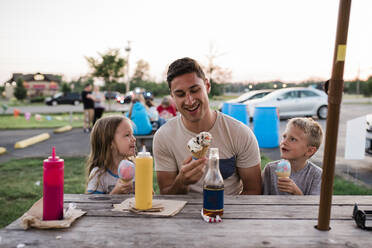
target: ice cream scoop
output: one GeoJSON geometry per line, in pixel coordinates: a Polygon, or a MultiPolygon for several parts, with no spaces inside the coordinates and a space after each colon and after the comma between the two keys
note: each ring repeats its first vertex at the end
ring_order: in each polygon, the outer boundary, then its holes
{"type": "Polygon", "coordinates": [[[275,171],[278,178],[279,177],[289,177],[291,173],[291,166],[289,161],[284,159],[280,160],[275,171]]]}
{"type": "Polygon", "coordinates": [[[134,178],[135,172],[135,167],[134,163],[128,160],[123,160],[119,163],[118,170],[118,175],[123,182],[126,183],[130,181],[134,178]]]}
{"type": "Polygon", "coordinates": [[[211,144],[212,136],[209,132],[202,132],[197,135],[197,136],[190,139],[187,144],[189,150],[192,154],[194,158],[198,159],[204,157],[207,152],[210,145],[211,144]]]}

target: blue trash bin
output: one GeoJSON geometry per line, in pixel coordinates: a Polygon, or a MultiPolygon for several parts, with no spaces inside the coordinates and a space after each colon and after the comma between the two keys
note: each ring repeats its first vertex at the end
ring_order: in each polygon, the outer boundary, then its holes
{"type": "Polygon", "coordinates": [[[253,131],[257,139],[260,148],[274,148],[279,146],[279,120],[277,112],[276,107],[263,107],[265,106],[259,107],[259,106],[255,108],[253,123],[253,131]]]}
{"type": "Polygon", "coordinates": [[[222,108],[221,112],[227,114],[227,116],[230,112],[230,108],[231,104],[232,103],[224,102],[222,106],[222,108]]]}
{"type": "Polygon", "coordinates": [[[227,114],[236,119],[247,125],[249,120],[247,112],[247,107],[245,104],[237,103],[230,103],[228,108],[229,112],[227,114]]]}

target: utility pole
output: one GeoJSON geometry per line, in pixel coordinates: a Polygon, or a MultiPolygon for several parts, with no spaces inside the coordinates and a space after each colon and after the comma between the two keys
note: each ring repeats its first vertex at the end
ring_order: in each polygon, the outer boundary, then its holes
{"type": "Polygon", "coordinates": [[[329,85],[328,104],[328,110],[329,108],[327,119],[326,130],[325,147],[323,159],[323,167],[320,199],[318,221],[317,229],[324,231],[330,230],[329,224],[330,220],[332,200],[336,152],[337,146],[337,139],[339,122],[340,106],[342,98],[344,80],[343,79],[346,49],[347,38],[351,4],[351,0],[340,0],[337,27],[336,38],[333,61],[332,74],[329,85]]]}
{"type": "Polygon", "coordinates": [[[360,78],[359,80],[360,76],[360,66],[359,64],[357,78],[356,93],[358,96],[360,93],[360,78]]]}
{"type": "Polygon", "coordinates": [[[126,89],[126,93],[128,93],[130,89],[130,77],[129,72],[130,74],[129,65],[129,61],[131,48],[130,43],[131,45],[131,41],[128,40],[127,43],[127,47],[126,45],[125,50],[127,53],[127,61],[126,72],[127,76],[126,89]]]}

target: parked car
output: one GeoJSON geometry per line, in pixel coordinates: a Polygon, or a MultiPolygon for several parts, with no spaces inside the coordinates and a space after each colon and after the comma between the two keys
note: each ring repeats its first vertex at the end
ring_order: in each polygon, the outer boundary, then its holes
{"type": "Polygon", "coordinates": [[[119,95],[120,97],[120,93],[116,91],[109,91],[111,92],[107,91],[104,91],[104,95],[106,100],[112,99],[110,100],[116,100],[119,95]]]}
{"type": "MultiPolygon", "coordinates": [[[[251,100],[261,98],[273,91],[272,89],[265,89],[261,90],[253,90],[243,94],[236,98],[226,101],[228,103],[242,103],[248,100],[251,100]]],[[[220,110],[221,112],[223,103],[222,102],[219,106],[219,112],[220,110]]]]}
{"type": "Polygon", "coordinates": [[[45,102],[47,105],[51,105],[55,106],[59,104],[70,104],[77,105],[81,103],[81,94],[77,92],[72,92],[64,93],[60,92],[51,97],[47,97],[45,100],[45,102]]]}
{"type": "Polygon", "coordinates": [[[300,116],[317,116],[321,119],[326,119],[328,111],[328,96],[322,91],[312,88],[295,87],[291,88],[285,88],[276,90],[272,92],[261,98],[245,101],[244,104],[246,104],[249,117],[253,118],[256,105],[257,106],[272,106],[276,107],[280,118],[284,118],[300,116]]]}
{"type": "Polygon", "coordinates": [[[134,91],[130,91],[124,95],[118,96],[116,99],[118,103],[125,104],[130,103],[132,99],[135,94],[143,94],[145,100],[148,99],[153,99],[153,94],[149,91],[144,90],[146,89],[140,88],[135,88],[135,90],[134,91]]]}

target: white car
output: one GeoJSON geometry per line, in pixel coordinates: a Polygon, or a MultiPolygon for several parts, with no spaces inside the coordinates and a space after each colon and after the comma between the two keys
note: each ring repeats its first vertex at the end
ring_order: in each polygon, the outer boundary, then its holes
{"type": "MultiPolygon", "coordinates": [[[[248,100],[258,99],[263,97],[273,91],[272,89],[264,89],[260,90],[252,90],[239,96],[239,97],[226,101],[228,103],[243,103],[248,100]]],[[[221,112],[223,104],[222,102],[219,106],[219,109],[221,112]]]]}
{"type": "Polygon", "coordinates": [[[244,102],[247,106],[248,115],[251,120],[254,116],[255,107],[260,106],[267,106],[276,107],[280,118],[284,118],[302,116],[317,116],[321,119],[326,119],[328,111],[328,96],[322,91],[312,88],[296,87],[291,88],[285,88],[276,90],[259,99],[249,100],[244,102]]]}

